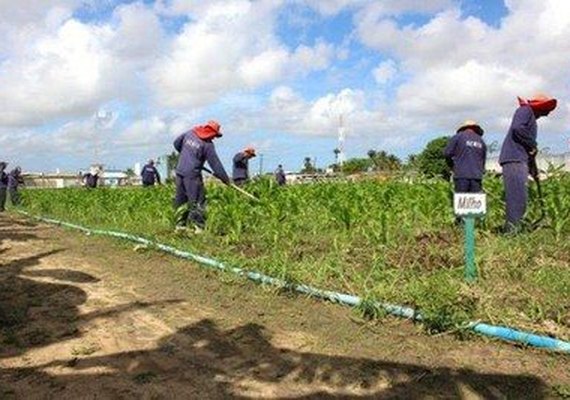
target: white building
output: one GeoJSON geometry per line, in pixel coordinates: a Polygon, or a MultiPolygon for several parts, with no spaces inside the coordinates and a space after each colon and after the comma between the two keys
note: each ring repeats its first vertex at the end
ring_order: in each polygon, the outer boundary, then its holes
{"type": "MultiPolygon", "coordinates": [[[[537,157],[537,163],[539,170],[546,171],[550,165],[556,167],[563,166],[563,170],[570,173],[570,152],[560,154],[549,154],[539,153],[537,157]]],[[[499,155],[488,158],[486,164],[486,170],[493,172],[500,172],[502,171],[501,167],[498,162],[499,155]]]]}

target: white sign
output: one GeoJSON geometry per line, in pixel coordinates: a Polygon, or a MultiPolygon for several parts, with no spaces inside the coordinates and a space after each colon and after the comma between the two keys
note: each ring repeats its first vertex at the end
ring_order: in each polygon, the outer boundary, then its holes
{"type": "Polygon", "coordinates": [[[454,193],[454,211],[457,216],[481,216],[486,214],[486,194],[482,193],[454,193]]]}

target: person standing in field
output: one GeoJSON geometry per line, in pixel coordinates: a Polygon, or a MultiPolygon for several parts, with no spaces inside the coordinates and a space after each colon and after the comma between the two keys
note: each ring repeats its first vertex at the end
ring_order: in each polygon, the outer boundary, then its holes
{"type": "Polygon", "coordinates": [[[472,120],[467,120],[458,128],[455,135],[450,138],[444,151],[444,155],[448,161],[452,166],[453,171],[454,191],[457,193],[476,193],[482,191],[482,180],[485,170],[485,166],[487,150],[486,145],[482,138],[484,131],[478,123],[472,120]]]}
{"type": "Polygon", "coordinates": [[[206,220],[205,211],[206,199],[202,171],[206,161],[214,173],[213,174],[225,184],[230,185],[230,180],[216,152],[213,140],[222,136],[220,123],[212,120],[201,126],[196,126],[187,132],[180,135],[174,142],[174,147],[179,154],[179,160],[175,171],[176,193],[174,203],[177,213],[176,230],[185,230],[189,221],[193,224],[195,233],[200,233],[205,226],[206,220]],[[186,209],[180,208],[187,205],[186,209]]]}
{"type": "Polygon", "coordinates": [[[2,161],[1,163],[0,161],[0,212],[4,212],[5,210],[5,206],[7,194],[8,180],[8,176],[5,171],[6,167],[7,167],[7,163],[2,161]]]}
{"type": "Polygon", "coordinates": [[[249,179],[249,160],[256,157],[255,149],[251,147],[246,147],[243,151],[239,152],[234,156],[233,161],[233,171],[232,176],[234,184],[238,186],[243,186],[249,179]]]}
{"type": "Polygon", "coordinates": [[[12,170],[8,175],[8,190],[10,197],[12,205],[17,206],[19,205],[21,200],[18,188],[20,184],[24,184],[24,181],[21,175],[21,168],[18,166],[12,170]]]}
{"type": "Polygon", "coordinates": [[[87,174],[83,175],[83,184],[88,188],[96,188],[98,184],[99,176],[99,170],[97,169],[92,169],[87,174]]]}
{"type": "Polygon", "coordinates": [[[283,186],[286,185],[286,175],[283,168],[281,164],[280,163],[274,173],[276,181],[279,186],[283,186]]]}
{"type": "Polygon", "coordinates": [[[144,187],[154,186],[155,183],[161,184],[160,175],[158,171],[154,165],[154,160],[150,159],[146,165],[143,168],[141,172],[142,183],[144,187]]]}
{"type": "Polygon", "coordinates": [[[529,162],[534,162],[537,152],[537,119],[547,115],[556,108],[557,100],[541,94],[529,99],[518,98],[519,106],[515,112],[508,132],[502,145],[499,162],[502,168],[505,193],[506,213],[506,220],[504,228],[504,233],[516,233],[520,228],[520,224],[526,211],[528,196],[528,189],[527,185],[529,172],[529,162]]]}

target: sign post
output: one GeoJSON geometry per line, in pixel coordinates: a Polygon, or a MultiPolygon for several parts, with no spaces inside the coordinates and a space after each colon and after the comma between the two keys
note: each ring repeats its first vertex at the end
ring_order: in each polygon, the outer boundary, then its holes
{"type": "Polygon", "coordinates": [[[486,215],[486,195],[483,193],[454,193],[454,209],[456,216],[463,218],[465,233],[464,249],[465,253],[465,265],[464,276],[466,281],[470,283],[474,282],[477,278],[477,269],[475,261],[475,218],[486,215]]]}

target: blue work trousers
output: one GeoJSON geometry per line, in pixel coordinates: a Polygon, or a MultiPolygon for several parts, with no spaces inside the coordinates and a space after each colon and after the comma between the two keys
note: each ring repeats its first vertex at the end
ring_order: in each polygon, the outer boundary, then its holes
{"type": "Polygon", "coordinates": [[[477,193],[482,192],[482,179],[454,178],[454,191],[457,193],[477,193]]]}
{"type": "Polygon", "coordinates": [[[176,177],[176,192],[174,202],[175,209],[177,209],[184,204],[188,204],[188,207],[187,211],[181,214],[177,221],[177,225],[186,225],[189,221],[201,228],[204,228],[206,220],[205,211],[206,204],[204,183],[202,177],[194,177],[184,176],[177,174],[176,177]]]}
{"type": "Polygon", "coordinates": [[[528,177],[529,171],[527,162],[511,162],[502,165],[504,187],[505,191],[506,213],[506,220],[507,224],[516,225],[521,221],[526,211],[528,195],[528,177]]]}

